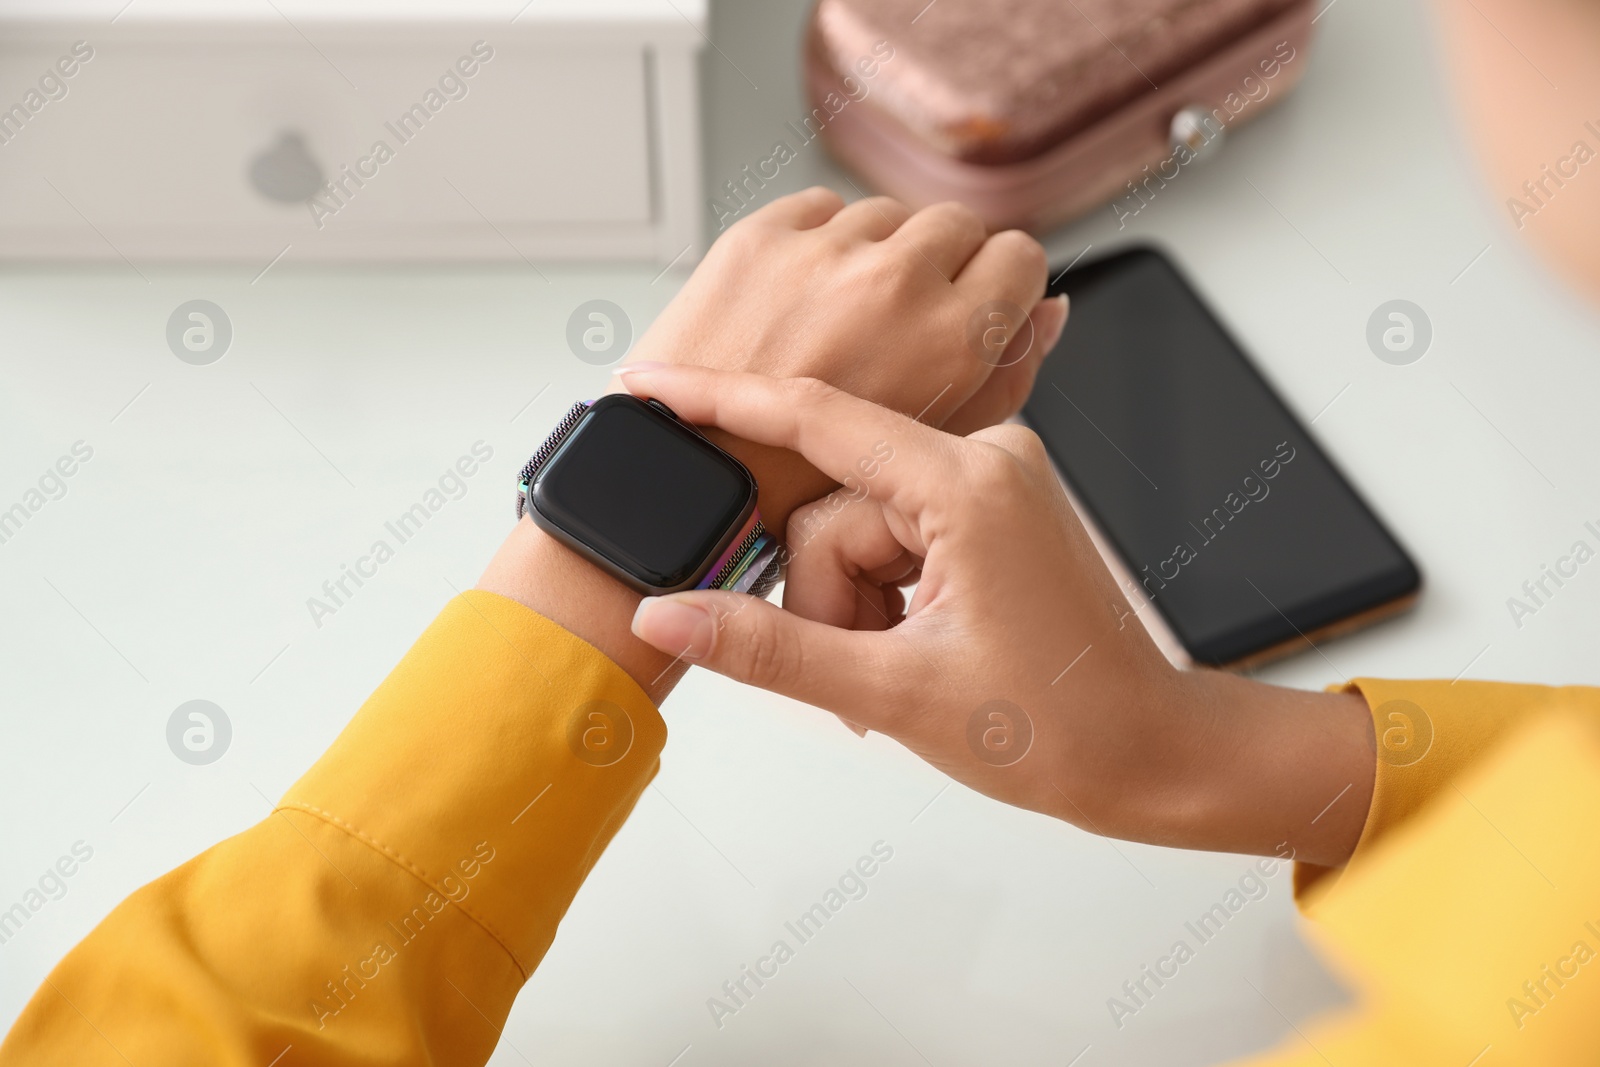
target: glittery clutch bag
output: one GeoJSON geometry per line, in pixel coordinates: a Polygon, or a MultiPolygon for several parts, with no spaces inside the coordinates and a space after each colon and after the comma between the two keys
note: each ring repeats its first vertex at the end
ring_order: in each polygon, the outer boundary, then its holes
{"type": "Polygon", "coordinates": [[[916,207],[954,198],[974,208],[991,227],[1041,230],[1108,203],[1122,221],[1150,204],[1194,162],[1215,151],[1232,131],[1280,100],[1304,72],[1315,9],[1307,0],[901,0],[817,0],[807,35],[805,69],[810,108],[802,126],[873,186],[916,207]]]}

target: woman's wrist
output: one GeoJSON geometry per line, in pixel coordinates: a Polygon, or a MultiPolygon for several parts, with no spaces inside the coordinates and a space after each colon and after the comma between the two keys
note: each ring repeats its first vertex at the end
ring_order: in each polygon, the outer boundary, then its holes
{"type": "Polygon", "coordinates": [[[632,636],[630,622],[642,596],[547,533],[525,516],[515,525],[480,578],[476,588],[515,600],[594,646],[635,679],[652,701],[659,705],[685,671],[684,666],[632,636]]]}
{"type": "Polygon", "coordinates": [[[1174,728],[1163,730],[1165,757],[1151,762],[1164,780],[1148,782],[1155,806],[1149,817],[1152,841],[1184,848],[1257,854],[1290,854],[1313,865],[1342,866],[1359,841],[1371,800],[1377,766],[1372,721],[1365,702],[1359,695],[1303,691],[1268,685],[1217,670],[1176,671],[1163,688],[1182,714],[1163,716],[1174,728]]]}
{"type": "Polygon", "coordinates": [[[835,488],[835,484],[801,457],[788,450],[752,443],[714,428],[702,430],[715,443],[741,461],[756,478],[759,493],[758,504],[765,528],[781,540],[785,535],[789,516],[799,507],[824,496],[835,488]]]}
{"type": "Polygon", "coordinates": [[[1287,856],[1321,866],[1342,866],[1359,841],[1371,800],[1376,764],[1372,721],[1364,700],[1357,695],[1310,692],[1268,685],[1209,668],[1181,671],[1161,663],[1158,667],[1123,668],[1119,705],[1103,713],[1117,723],[1118,739],[1101,747],[1103,756],[1089,765],[1074,762],[1083,756],[1069,751],[1055,769],[1071,790],[1053,789],[1066,802],[1047,809],[1086,828],[1121,838],[1186,849],[1287,856]]]}
{"type": "MultiPolygon", "coordinates": [[[[477,588],[516,600],[593,645],[634,678],[651,700],[660,705],[688,668],[686,663],[669,657],[632,635],[631,624],[642,595],[550,536],[525,516],[512,530],[481,577],[477,588]]],[[[759,506],[767,528],[781,539],[789,515],[797,506],[825,493],[831,485],[805,461],[786,450],[751,444],[717,431],[719,445],[736,455],[755,475],[760,491],[759,506]]]]}

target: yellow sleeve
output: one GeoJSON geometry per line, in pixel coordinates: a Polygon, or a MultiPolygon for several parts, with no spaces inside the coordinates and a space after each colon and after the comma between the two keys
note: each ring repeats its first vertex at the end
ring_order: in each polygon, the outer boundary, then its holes
{"type": "MultiPolygon", "coordinates": [[[[1359,679],[1340,689],[1361,695],[1369,704],[1377,746],[1376,774],[1370,809],[1360,838],[1347,866],[1358,866],[1391,830],[1409,819],[1511,731],[1550,709],[1563,709],[1587,715],[1600,723],[1600,689],[1588,687],[1555,687],[1485,682],[1397,681],[1359,679]]],[[[1338,879],[1337,871],[1300,863],[1295,868],[1295,894],[1302,907],[1315,918],[1315,900],[1338,879]]]]}
{"type": "Polygon", "coordinates": [[[512,600],[471,591],[451,602],[321,758],[266,819],[132,894],[59,963],[30,1001],[0,1049],[3,1065],[198,1064],[233,1067],[393,1064],[479,1065],[487,1060],[520,987],[543,957],[577,889],[654,774],[667,731],[657,711],[632,679],[595,649],[512,600]]]}
{"type": "MultiPolygon", "coordinates": [[[[1568,706],[1532,717],[1514,713],[1503,742],[1457,777],[1436,785],[1433,800],[1365,846],[1331,891],[1318,893],[1307,933],[1356,993],[1356,1006],[1315,1024],[1302,1024],[1271,1054],[1248,1061],[1252,1067],[1318,1067],[1377,1064],[1417,1067],[1543,1067],[1594,1062],[1600,1043],[1600,802],[1600,741],[1593,691],[1567,690],[1568,706]]],[[[1559,690],[1536,696],[1541,705],[1557,703],[1559,690]]]]}

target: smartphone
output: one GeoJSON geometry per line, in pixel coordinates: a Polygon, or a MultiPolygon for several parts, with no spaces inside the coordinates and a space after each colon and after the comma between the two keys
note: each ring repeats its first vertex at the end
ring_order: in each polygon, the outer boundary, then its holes
{"type": "Polygon", "coordinates": [[[1046,358],[1022,417],[1041,437],[1077,508],[1127,595],[1130,605],[1174,661],[1238,669],[1253,666],[1400,612],[1416,601],[1421,575],[1403,548],[1277,395],[1167,257],[1151,247],[1136,247],[1062,273],[1049,290],[1071,296],[1070,319],[1057,345],[1046,358]]]}

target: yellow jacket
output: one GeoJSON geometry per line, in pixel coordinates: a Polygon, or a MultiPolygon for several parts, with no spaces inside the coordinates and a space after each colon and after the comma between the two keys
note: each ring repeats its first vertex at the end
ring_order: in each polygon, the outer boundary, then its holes
{"type": "MultiPolygon", "coordinates": [[[[222,1067],[293,1065],[484,1064],[519,990],[544,955],[575,892],[656,771],[667,731],[657,711],[630,678],[591,646],[511,600],[473,591],[452,601],[329,749],[266,819],[132,894],[54,968],[0,1047],[0,1066],[203,1064],[222,1067]]],[[[1433,725],[1426,755],[1380,763],[1373,809],[1351,867],[1341,874],[1300,870],[1300,889],[1329,954],[1369,996],[1354,1013],[1298,1036],[1260,1064],[1544,1065],[1595,1061],[1600,1039],[1600,919],[1600,856],[1594,826],[1600,811],[1600,747],[1588,729],[1600,712],[1598,692],[1498,685],[1358,682],[1376,715],[1392,700],[1412,701],[1433,725]],[[1459,772],[1515,724],[1546,708],[1567,708],[1582,716],[1544,716],[1466,774],[1459,772]]]]}

